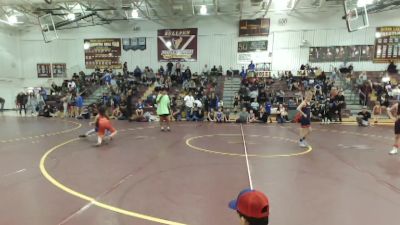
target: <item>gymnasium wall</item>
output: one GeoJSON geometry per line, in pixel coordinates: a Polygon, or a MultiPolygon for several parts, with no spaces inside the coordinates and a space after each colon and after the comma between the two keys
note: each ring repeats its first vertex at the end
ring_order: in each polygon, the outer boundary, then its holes
{"type": "MultiPolygon", "coordinates": [[[[110,25],[60,31],[60,39],[46,45],[39,34],[39,30],[32,31],[21,35],[22,59],[25,63],[21,67],[27,77],[34,78],[36,77],[35,67],[37,62],[66,62],[69,74],[74,72],[85,71],[84,58],[83,39],[88,38],[93,38],[146,37],[147,49],[143,51],[122,51],[122,62],[128,62],[129,69],[132,70],[137,65],[142,68],[149,65],[153,68],[157,68],[161,65],[158,61],[157,56],[157,30],[172,27],[164,27],[158,24],[146,21],[142,21],[135,25],[140,27],[140,31],[133,31],[133,24],[128,22],[116,22],[110,25]]],[[[199,28],[198,33],[198,61],[184,64],[191,67],[193,71],[199,71],[203,68],[204,64],[213,65],[221,65],[226,69],[230,67],[234,68],[238,67],[236,60],[237,44],[238,38],[237,36],[238,24],[224,18],[210,19],[207,18],[198,22],[183,24],[179,27],[187,28],[192,27],[199,28]]],[[[264,38],[240,38],[244,40],[261,39],[264,38]]]]}
{"type": "Polygon", "coordinates": [[[0,97],[6,99],[6,103],[5,108],[10,108],[15,104],[11,101],[18,92],[21,79],[20,78],[22,75],[20,69],[21,68],[20,64],[19,37],[18,33],[14,31],[8,29],[2,28],[0,31],[0,97]]]}

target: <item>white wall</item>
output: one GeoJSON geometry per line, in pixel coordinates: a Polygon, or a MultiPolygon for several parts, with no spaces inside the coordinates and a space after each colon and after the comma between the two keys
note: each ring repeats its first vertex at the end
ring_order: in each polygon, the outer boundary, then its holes
{"type": "Polygon", "coordinates": [[[21,68],[20,64],[19,45],[19,37],[18,33],[8,30],[3,29],[0,33],[0,97],[6,98],[6,103],[5,108],[12,107],[14,104],[12,100],[18,91],[18,87],[20,84],[20,79],[21,73],[20,68],[21,68]]]}
{"type": "MultiPolygon", "coordinates": [[[[84,61],[83,38],[113,38],[136,37],[147,37],[147,49],[143,51],[123,51],[121,61],[127,61],[131,71],[137,64],[141,67],[149,65],[154,68],[158,68],[160,64],[157,60],[157,29],[168,28],[198,28],[198,61],[184,64],[191,67],[193,71],[200,71],[204,64],[215,65],[222,65],[224,69],[230,67],[239,68],[237,61],[237,41],[242,40],[260,40],[260,37],[238,38],[238,18],[219,16],[221,17],[203,17],[183,22],[179,25],[171,26],[164,26],[148,21],[130,21],[116,22],[109,25],[67,30],[63,30],[59,32],[60,39],[48,44],[44,43],[39,28],[35,27],[30,30],[21,31],[18,37],[0,33],[0,49],[5,51],[0,54],[0,65],[6,69],[0,72],[0,77],[12,76],[24,78],[18,83],[20,87],[48,85],[51,81],[37,78],[36,69],[36,63],[67,63],[68,76],[71,77],[72,73],[82,71],[91,72],[85,69],[84,61]],[[133,31],[133,25],[140,27],[140,31],[133,31]]],[[[308,40],[312,46],[357,45],[374,44],[375,26],[400,25],[399,10],[374,15],[370,16],[371,28],[351,33],[347,32],[345,21],[341,19],[343,15],[343,8],[333,8],[328,12],[309,13],[295,12],[289,14],[272,14],[267,16],[271,18],[271,33],[268,38],[269,44],[269,51],[272,51],[272,70],[296,70],[303,63],[308,63],[308,48],[301,48],[302,40],[308,40]],[[287,24],[281,27],[278,23],[279,18],[287,18],[287,24]]],[[[373,70],[377,71],[385,69],[386,64],[374,64],[370,62],[355,62],[353,64],[356,70],[373,70]]],[[[313,64],[321,66],[328,71],[332,63],[313,64]]]]}
{"type": "MultiPolygon", "coordinates": [[[[36,63],[43,62],[66,62],[69,76],[74,72],[82,71],[86,71],[84,61],[83,39],[88,38],[113,38],[136,37],[147,37],[147,49],[143,51],[122,51],[121,62],[127,61],[131,71],[137,65],[143,67],[149,65],[155,69],[161,65],[158,61],[157,52],[157,29],[167,28],[151,22],[144,21],[140,23],[141,30],[133,32],[131,23],[127,22],[116,22],[110,25],[60,31],[59,35],[60,39],[48,44],[44,43],[38,29],[21,34],[21,54],[23,63],[22,70],[26,77],[32,78],[36,78],[36,63]]],[[[182,25],[181,27],[187,28],[191,27],[198,28],[198,58],[197,62],[189,62],[184,64],[191,67],[193,71],[200,71],[204,64],[213,65],[223,65],[224,69],[231,67],[238,68],[236,54],[238,37],[237,33],[238,29],[238,22],[229,21],[218,19],[206,19],[196,23],[182,25]]],[[[267,39],[265,38],[240,38],[240,40],[255,39],[267,39]]]]}
{"type": "MultiPolygon", "coordinates": [[[[349,33],[346,26],[345,21],[341,19],[343,12],[338,9],[337,11],[314,14],[292,14],[291,16],[277,15],[272,18],[272,24],[278,24],[277,19],[285,17],[289,18],[286,26],[272,26],[274,43],[273,46],[273,70],[297,70],[301,64],[308,62],[309,52],[309,48],[300,47],[303,40],[307,40],[311,46],[322,47],[326,46],[355,45],[374,45],[376,27],[383,26],[400,26],[399,10],[370,15],[370,28],[349,33]]],[[[380,71],[386,69],[387,64],[375,64],[370,61],[364,62],[351,62],[356,70],[380,71]]],[[[333,66],[337,67],[342,63],[311,63],[311,65],[319,66],[326,70],[330,70],[333,66]]]]}

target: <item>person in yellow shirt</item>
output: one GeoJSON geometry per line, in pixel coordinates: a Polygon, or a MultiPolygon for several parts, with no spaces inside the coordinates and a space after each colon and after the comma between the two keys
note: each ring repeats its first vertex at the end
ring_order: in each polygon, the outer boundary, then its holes
{"type": "Polygon", "coordinates": [[[160,118],[160,121],[161,131],[164,131],[164,125],[166,126],[166,130],[169,131],[170,131],[170,120],[171,108],[170,106],[171,102],[169,97],[165,88],[162,88],[159,93],[156,99],[157,107],[157,114],[160,118]]]}

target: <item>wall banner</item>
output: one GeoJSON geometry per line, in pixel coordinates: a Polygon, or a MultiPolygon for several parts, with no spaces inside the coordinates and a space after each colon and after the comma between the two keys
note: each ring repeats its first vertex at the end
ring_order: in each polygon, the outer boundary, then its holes
{"type": "Polygon", "coordinates": [[[158,47],[158,61],[163,62],[171,60],[172,61],[181,61],[192,62],[197,61],[197,38],[198,28],[188,28],[186,29],[168,29],[158,30],[158,41],[157,39],[158,47]]]}
{"type": "Polygon", "coordinates": [[[271,61],[271,57],[270,57],[268,52],[266,51],[255,51],[257,52],[252,52],[238,53],[237,56],[237,60],[238,64],[247,64],[253,61],[253,63],[266,63],[271,61]]]}
{"type": "Polygon", "coordinates": [[[120,60],[121,54],[121,39],[117,38],[110,39],[85,39],[83,43],[89,47],[85,51],[85,65],[87,69],[104,68],[121,69],[122,67],[120,60]]]}
{"type": "Polygon", "coordinates": [[[53,78],[65,78],[67,77],[66,68],[66,64],[64,63],[53,63],[52,66],[52,70],[53,78]]]}
{"type": "Polygon", "coordinates": [[[374,62],[379,63],[387,63],[391,61],[400,61],[400,27],[394,26],[390,26],[386,27],[379,27],[376,29],[375,50],[374,58],[374,62]]]}
{"type": "Polygon", "coordinates": [[[309,62],[341,62],[345,61],[348,62],[367,61],[371,61],[373,58],[373,53],[374,45],[354,45],[352,46],[341,46],[319,47],[309,47],[309,62]]]}
{"type": "Polygon", "coordinates": [[[49,63],[45,63],[39,64],[38,62],[37,66],[37,70],[38,78],[51,78],[51,64],[49,63]]]}
{"type": "Polygon", "coordinates": [[[238,42],[238,52],[246,52],[263,51],[267,51],[268,49],[268,41],[266,40],[263,40],[259,41],[244,41],[238,42]]]}
{"type": "Polygon", "coordinates": [[[138,50],[142,50],[142,51],[146,49],[146,37],[141,37],[137,38],[123,38],[122,41],[123,50],[127,51],[131,50],[135,51],[138,50]]]}

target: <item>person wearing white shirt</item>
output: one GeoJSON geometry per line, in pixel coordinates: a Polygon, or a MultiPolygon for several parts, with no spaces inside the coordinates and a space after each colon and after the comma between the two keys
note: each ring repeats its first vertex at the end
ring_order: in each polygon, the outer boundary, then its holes
{"type": "Polygon", "coordinates": [[[202,75],[207,76],[210,72],[210,71],[207,64],[205,64],[204,68],[202,70],[202,75]]]}
{"type": "Polygon", "coordinates": [[[199,107],[197,108],[202,108],[202,102],[198,99],[197,98],[194,102],[194,106],[199,107]]]}
{"type": "Polygon", "coordinates": [[[71,91],[75,89],[76,87],[76,85],[74,81],[72,79],[69,83],[68,81],[68,85],[67,85],[69,89],[69,91],[71,91]]]}
{"type": "Polygon", "coordinates": [[[184,101],[186,110],[186,117],[187,121],[189,121],[192,108],[193,108],[195,99],[194,98],[191,92],[189,92],[189,94],[184,97],[184,101]]]}

